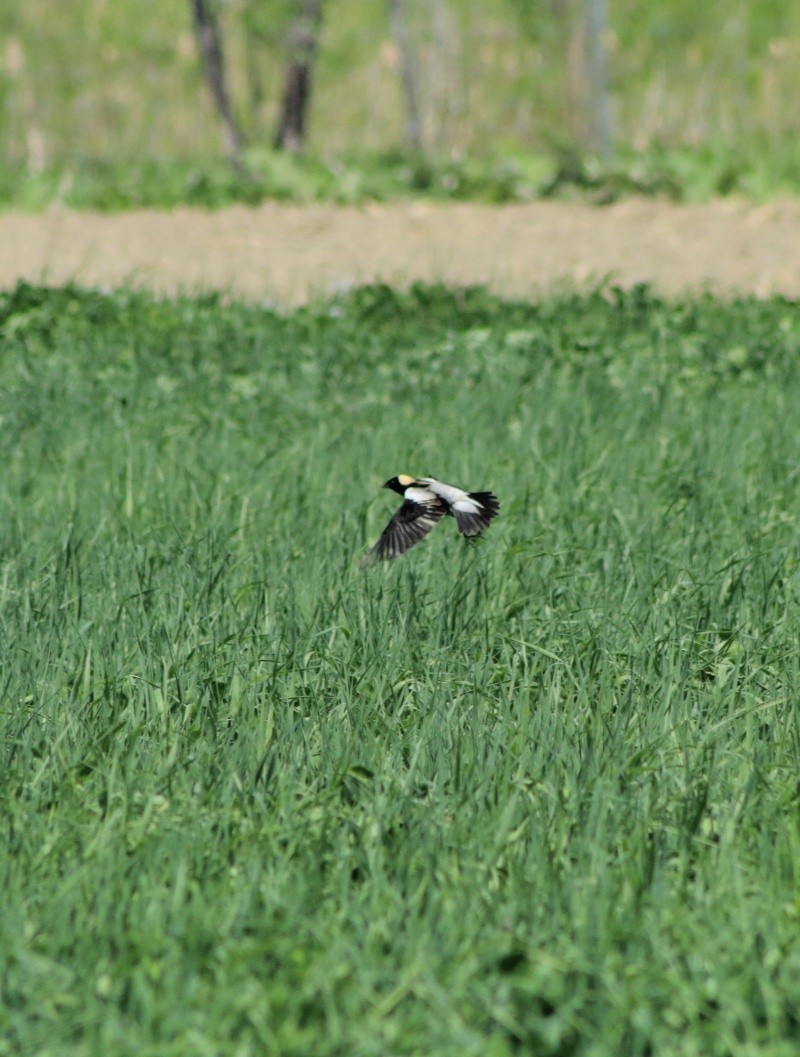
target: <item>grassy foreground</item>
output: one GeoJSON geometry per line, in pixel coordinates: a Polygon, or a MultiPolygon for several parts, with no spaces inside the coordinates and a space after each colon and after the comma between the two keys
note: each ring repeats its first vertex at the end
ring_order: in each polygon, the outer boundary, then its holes
{"type": "Polygon", "coordinates": [[[800,628],[800,313],[787,301],[664,303],[643,290],[508,305],[477,291],[371,289],[287,316],[209,299],[159,302],[145,295],[20,288],[0,299],[0,1054],[111,1055],[704,1055],[795,1055],[800,1039],[800,733],[797,705],[800,628]],[[363,570],[357,562],[395,504],[378,484],[401,471],[430,474],[500,495],[503,514],[481,545],[465,547],[449,521],[396,564],[363,570]]]}

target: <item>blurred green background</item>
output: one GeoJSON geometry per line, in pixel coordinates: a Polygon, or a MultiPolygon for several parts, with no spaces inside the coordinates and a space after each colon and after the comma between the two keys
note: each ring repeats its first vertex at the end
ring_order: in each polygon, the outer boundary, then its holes
{"type": "MultiPolygon", "coordinates": [[[[165,172],[179,170],[186,191],[186,166],[211,167],[221,154],[221,126],[203,77],[188,0],[6,0],[0,10],[0,199],[24,198],[21,188],[44,181],[46,197],[67,197],[87,174],[151,164],[157,166],[167,199],[165,172]]],[[[600,44],[607,63],[613,160],[606,158],[601,168],[623,170],[643,190],[668,191],[678,198],[739,191],[756,195],[791,190],[800,184],[800,5],[790,0],[636,3],[631,0],[609,0],[600,44]]],[[[406,29],[416,64],[423,153],[433,166],[494,163],[489,182],[498,183],[497,159],[505,159],[520,177],[511,189],[489,191],[490,198],[528,198],[559,179],[576,184],[591,177],[597,146],[594,130],[589,0],[404,0],[406,29]]],[[[389,169],[405,151],[400,52],[385,0],[324,0],[304,162],[333,170],[335,189],[305,188],[310,196],[348,197],[335,166],[357,159],[360,167],[389,169]]],[[[249,169],[262,175],[274,167],[272,144],[287,61],[287,35],[300,0],[219,0],[214,9],[219,18],[233,109],[245,139],[249,169]]],[[[463,196],[486,191],[486,179],[451,177],[438,179],[438,191],[463,196]]],[[[416,168],[406,182],[425,190],[426,173],[416,168]]],[[[298,181],[288,178],[290,197],[298,181]]]]}

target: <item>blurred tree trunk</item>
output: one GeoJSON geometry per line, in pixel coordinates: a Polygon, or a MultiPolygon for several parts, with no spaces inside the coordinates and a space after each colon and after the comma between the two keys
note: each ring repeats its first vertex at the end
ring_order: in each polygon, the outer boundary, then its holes
{"type": "Polygon", "coordinates": [[[296,0],[296,14],[289,29],[288,42],[289,56],[282,99],[281,112],[274,143],[277,149],[295,152],[301,149],[305,140],[307,114],[311,92],[313,66],[318,48],[318,40],[322,18],[322,0],[296,0]]]}
{"type": "Polygon", "coordinates": [[[589,92],[590,134],[593,148],[599,152],[605,161],[611,160],[613,153],[613,141],[606,38],[608,30],[605,0],[588,0],[587,23],[587,59],[589,92]]]}
{"type": "Polygon", "coordinates": [[[422,151],[422,143],[417,66],[408,31],[406,0],[388,0],[390,28],[398,53],[405,109],[404,136],[407,146],[417,153],[422,151]]]}
{"type": "Polygon", "coordinates": [[[194,25],[206,78],[222,122],[225,147],[225,151],[237,173],[242,174],[244,170],[242,159],[243,137],[234,116],[227,87],[221,35],[216,14],[212,6],[213,0],[190,0],[194,25]]]}

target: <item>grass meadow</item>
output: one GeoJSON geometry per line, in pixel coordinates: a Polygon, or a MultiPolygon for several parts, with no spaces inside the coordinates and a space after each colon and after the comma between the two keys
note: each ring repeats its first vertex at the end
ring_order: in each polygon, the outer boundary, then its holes
{"type": "Polygon", "coordinates": [[[534,304],[502,302],[479,290],[369,288],[288,314],[203,296],[162,302],[142,293],[18,287],[0,300],[0,1054],[91,1056],[334,1055],[791,1057],[800,1045],[800,538],[800,314],[785,300],[664,302],[645,289],[554,295],[534,304]],[[502,515],[479,545],[464,545],[450,519],[399,561],[370,569],[358,564],[397,502],[378,486],[396,472],[427,473],[500,496],[502,515]]]}

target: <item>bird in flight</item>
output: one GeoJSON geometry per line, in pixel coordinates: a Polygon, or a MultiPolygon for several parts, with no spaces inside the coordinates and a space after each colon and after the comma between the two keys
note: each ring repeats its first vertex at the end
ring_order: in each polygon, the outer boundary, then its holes
{"type": "Polygon", "coordinates": [[[390,479],[382,486],[403,496],[403,501],[377,541],[365,557],[368,562],[392,559],[400,555],[424,538],[444,515],[455,517],[457,528],[464,537],[479,537],[499,511],[500,504],[492,492],[468,492],[430,477],[416,478],[402,474],[390,479]]]}

